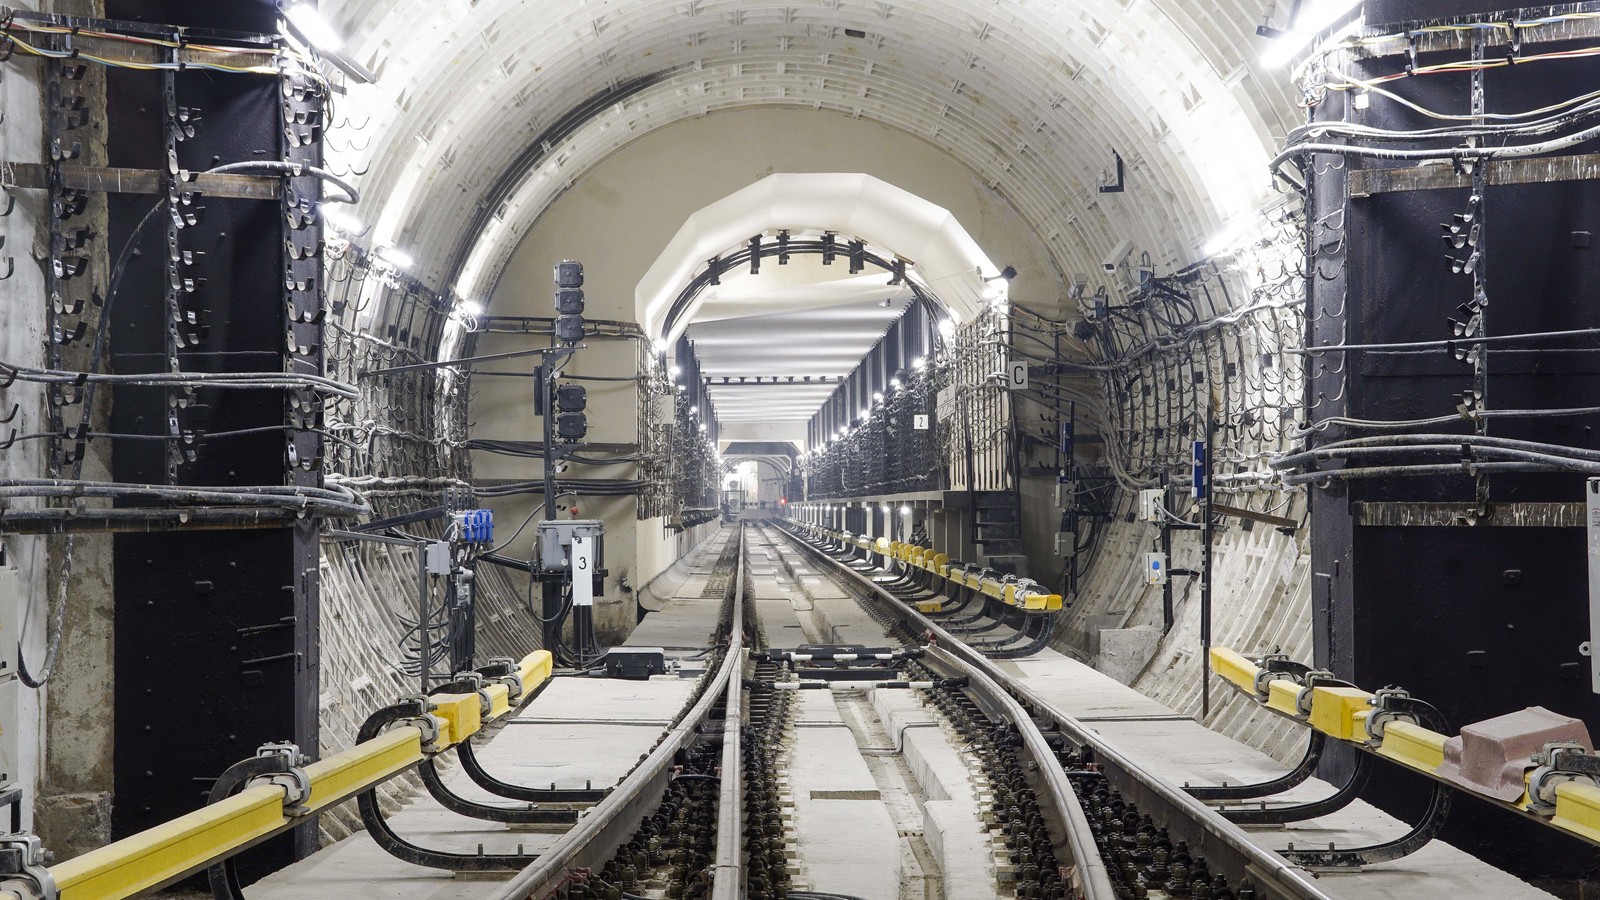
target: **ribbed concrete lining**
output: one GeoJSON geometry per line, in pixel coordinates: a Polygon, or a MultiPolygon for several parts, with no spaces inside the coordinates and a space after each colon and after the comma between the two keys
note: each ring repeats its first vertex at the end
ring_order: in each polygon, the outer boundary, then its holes
{"type": "Polygon", "coordinates": [[[1287,90],[1256,69],[1253,28],[1260,13],[1254,0],[1135,0],[1107,3],[1073,0],[997,4],[975,0],[920,0],[915,4],[813,0],[755,9],[734,0],[621,0],[601,6],[559,0],[426,3],[421,0],[336,0],[326,5],[357,58],[373,62],[382,78],[343,97],[338,117],[378,123],[344,149],[336,131],[331,159],[365,171],[362,216],[379,224],[373,238],[395,241],[418,255],[418,274],[437,280],[472,207],[532,134],[608,86],[655,72],[676,73],[589,122],[555,148],[480,241],[464,290],[482,297],[511,249],[552,197],[604,156],[654,127],[719,110],[771,105],[834,110],[883,122],[937,143],[1008,198],[1044,240],[1061,272],[1098,273],[1098,261],[1120,238],[1130,238],[1163,262],[1185,262],[1205,236],[1266,197],[1266,151],[1296,115],[1287,90]],[[1129,193],[1101,196],[1094,189],[1115,148],[1129,161],[1129,193]]]}
{"type": "Polygon", "coordinates": [[[909,192],[868,175],[847,173],[772,174],[691,214],[640,281],[635,292],[635,313],[648,338],[663,337],[671,344],[695,318],[703,300],[698,294],[671,324],[666,320],[672,307],[694,276],[705,268],[705,260],[740,246],[748,237],[786,229],[839,233],[916,262],[910,276],[936,294],[962,322],[974,316],[981,309],[985,278],[998,276],[999,270],[950,212],[909,192]]]}

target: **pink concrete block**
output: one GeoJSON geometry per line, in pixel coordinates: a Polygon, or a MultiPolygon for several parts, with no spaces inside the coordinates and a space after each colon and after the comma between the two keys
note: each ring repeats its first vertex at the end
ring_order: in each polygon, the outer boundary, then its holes
{"type": "Polygon", "coordinates": [[[1530,758],[1551,741],[1578,743],[1589,749],[1593,748],[1587,728],[1581,720],[1559,715],[1541,707],[1532,707],[1463,727],[1459,736],[1447,739],[1444,745],[1444,761],[1436,773],[1471,790],[1508,802],[1515,802],[1524,794],[1526,772],[1534,766],[1530,758]]]}

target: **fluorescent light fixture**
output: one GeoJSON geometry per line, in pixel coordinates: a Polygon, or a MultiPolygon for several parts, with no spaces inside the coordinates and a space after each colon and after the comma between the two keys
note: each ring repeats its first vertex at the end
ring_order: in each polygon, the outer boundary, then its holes
{"type": "Polygon", "coordinates": [[[377,256],[399,269],[405,269],[414,265],[414,259],[411,255],[392,246],[380,246],[375,252],[377,256]]]}
{"type": "Polygon", "coordinates": [[[652,344],[653,348],[658,355],[663,355],[667,352],[668,346],[666,340],[663,338],[656,338],[652,344]]]}
{"type": "Polygon", "coordinates": [[[909,505],[904,505],[900,508],[900,512],[904,515],[909,515],[912,513],[912,509],[909,505]]]}
{"type": "Polygon", "coordinates": [[[955,322],[951,319],[947,318],[943,318],[939,320],[938,327],[939,331],[944,337],[948,338],[954,335],[956,328],[955,322]]]}
{"type": "Polygon", "coordinates": [[[982,292],[983,299],[993,302],[1000,300],[1003,296],[1004,292],[1000,284],[996,283],[991,283],[986,285],[982,292]]]}
{"type": "Polygon", "coordinates": [[[1362,0],[1310,0],[1300,11],[1294,22],[1290,23],[1290,29],[1271,42],[1261,55],[1261,64],[1267,68],[1279,68],[1287,64],[1309,45],[1316,35],[1331,25],[1359,4],[1362,0]]]}
{"type": "Polygon", "coordinates": [[[927,365],[927,357],[917,357],[912,364],[912,368],[919,371],[925,369],[927,365]]]}
{"type": "Polygon", "coordinates": [[[468,315],[473,316],[481,315],[484,311],[484,305],[480,302],[473,300],[463,300],[460,305],[461,310],[468,315]]]}
{"type": "Polygon", "coordinates": [[[318,49],[324,51],[336,51],[342,48],[343,40],[321,14],[314,3],[303,0],[294,4],[286,11],[285,16],[306,39],[318,49]]]}
{"type": "Polygon", "coordinates": [[[669,375],[674,378],[676,378],[681,375],[682,371],[680,366],[676,365],[669,366],[669,375]]]}
{"type": "Polygon", "coordinates": [[[873,396],[875,400],[880,401],[884,401],[884,394],[880,391],[874,392],[873,396]]]}

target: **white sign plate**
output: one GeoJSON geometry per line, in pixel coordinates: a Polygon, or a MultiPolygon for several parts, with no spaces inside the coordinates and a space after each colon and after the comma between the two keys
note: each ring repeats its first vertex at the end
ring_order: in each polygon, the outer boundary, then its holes
{"type": "Polygon", "coordinates": [[[1029,385],[1029,367],[1027,361],[1008,360],[1005,369],[1007,380],[1007,386],[1010,390],[1019,391],[1027,390],[1029,385]]]}
{"type": "Polygon", "coordinates": [[[593,542],[591,538],[574,536],[571,551],[573,586],[572,602],[574,606],[593,606],[593,542]]]}
{"type": "Polygon", "coordinates": [[[926,414],[918,414],[913,416],[913,424],[914,430],[922,431],[929,430],[930,426],[930,417],[926,414]]]}

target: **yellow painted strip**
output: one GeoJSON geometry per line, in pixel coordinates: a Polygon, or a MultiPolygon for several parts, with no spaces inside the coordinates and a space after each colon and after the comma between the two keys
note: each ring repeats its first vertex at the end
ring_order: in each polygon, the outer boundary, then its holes
{"type": "Polygon", "coordinates": [[[1556,786],[1556,811],[1551,823],[1557,827],[1595,842],[1600,842],[1600,788],[1576,782],[1569,782],[1556,786]]]}
{"type": "Polygon", "coordinates": [[[1310,725],[1328,735],[1343,740],[1366,740],[1364,722],[1357,720],[1357,714],[1370,709],[1373,695],[1355,688],[1339,687],[1315,687],[1312,694],[1310,725]]]}
{"type": "Polygon", "coordinates": [[[991,580],[981,579],[977,579],[977,589],[984,595],[997,599],[1001,599],[1003,595],[1003,587],[1002,583],[991,580]]]}
{"type": "Polygon", "coordinates": [[[1269,682],[1267,704],[1270,708],[1289,715],[1299,717],[1297,702],[1302,686],[1295,682],[1285,679],[1276,679],[1269,682]]]}
{"type": "Polygon", "coordinates": [[[491,721],[496,719],[510,711],[510,689],[504,684],[495,683],[485,686],[483,690],[488,696],[490,703],[490,708],[486,718],[491,721]]]}
{"type": "Polygon", "coordinates": [[[340,802],[415,765],[422,760],[421,731],[413,726],[401,726],[392,729],[371,740],[335,755],[307,765],[304,770],[313,784],[308,806],[314,811],[340,802]]]}
{"type": "Polygon", "coordinates": [[[518,671],[523,687],[523,695],[514,699],[521,700],[550,677],[553,670],[553,656],[548,650],[537,650],[524,657],[518,664],[518,671]]]}
{"type": "Polygon", "coordinates": [[[918,602],[917,605],[918,610],[924,613],[937,613],[942,612],[943,605],[941,600],[935,599],[918,602]]]}
{"type": "Polygon", "coordinates": [[[436,694],[429,697],[434,707],[433,715],[444,723],[438,743],[440,749],[460,743],[481,729],[481,702],[476,693],[468,694],[436,694]]]}
{"type": "Polygon", "coordinates": [[[949,555],[942,553],[933,553],[931,561],[932,567],[942,575],[945,574],[945,570],[950,560],[949,555]]]}
{"type": "Polygon", "coordinates": [[[235,796],[51,867],[61,900],[121,900],[163,884],[206,865],[212,859],[273,832],[283,824],[284,789],[274,784],[247,789],[235,796]]]}
{"type": "Polygon", "coordinates": [[[1029,611],[1059,611],[1063,605],[1063,598],[1059,595],[1051,594],[1025,593],[1018,605],[1022,608],[1029,611]]]}
{"type": "Polygon", "coordinates": [[[1399,721],[1386,724],[1384,728],[1384,740],[1376,752],[1381,756],[1408,766],[1430,772],[1443,764],[1445,735],[1408,722],[1399,721]]]}
{"type": "Polygon", "coordinates": [[[1231,649],[1217,647],[1210,651],[1211,667],[1214,672],[1237,687],[1252,695],[1256,693],[1255,680],[1260,669],[1248,659],[1231,649]]]}

